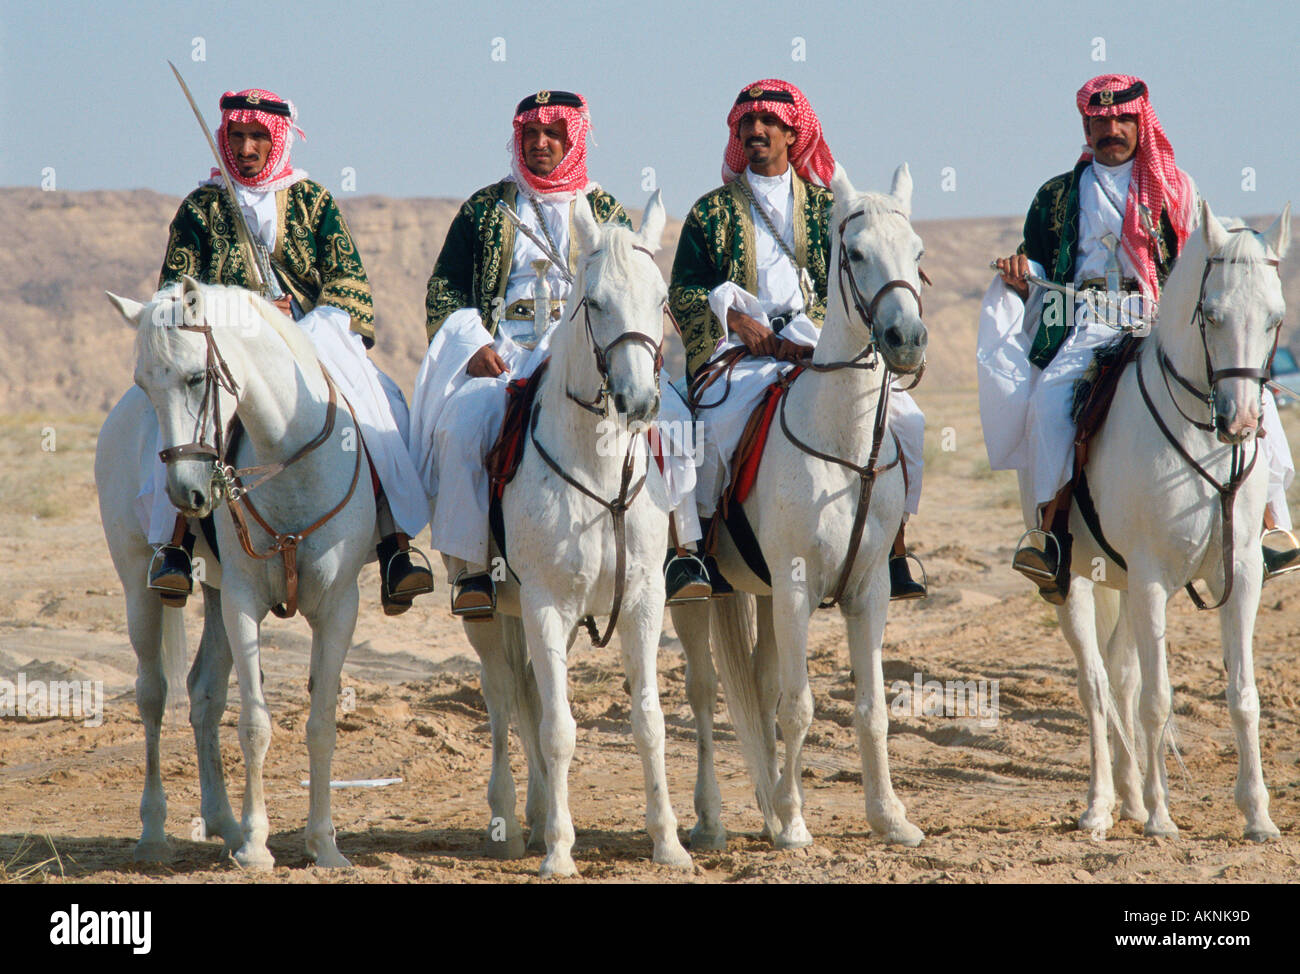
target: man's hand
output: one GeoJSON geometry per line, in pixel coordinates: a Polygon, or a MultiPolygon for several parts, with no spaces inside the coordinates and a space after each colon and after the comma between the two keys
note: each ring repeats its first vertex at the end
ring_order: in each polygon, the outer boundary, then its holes
{"type": "Polygon", "coordinates": [[[751,317],[731,307],[727,314],[727,325],[731,332],[735,334],[753,355],[759,355],[776,357],[780,354],[781,340],[771,330],[751,317]]]}
{"type": "Polygon", "coordinates": [[[1019,294],[1023,300],[1028,297],[1029,286],[1025,276],[1029,273],[1029,260],[1024,254],[1016,254],[1009,257],[997,259],[996,263],[997,269],[1001,272],[1002,280],[1019,294]]]}
{"type": "Polygon", "coordinates": [[[485,377],[494,378],[509,371],[507,365],[496,352],[491,344],[486,344],[477,350],[466,365],[466,373],[472,377],[485,377]]]}
{"type": "Polygon", "coordinates": [[[781,338],[777,355],[778,359],[789,362],[795,362],[811,356],[814,350],[811,346],[781,338]]]}
{"type": "Polygon", "coordinates": [[[278,298],[270,300],[282,313],[288,317],[292,318],[292,314],[291,297],[286,294],[278,298]]]}

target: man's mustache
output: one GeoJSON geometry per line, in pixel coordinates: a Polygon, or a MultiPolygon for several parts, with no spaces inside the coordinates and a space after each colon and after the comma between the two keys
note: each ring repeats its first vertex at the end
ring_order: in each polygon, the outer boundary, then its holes
{"type": "Polygon", "coordinates": [[[1108,137],[1103,139],[1098,143],[1098,147],[1106,147],[1110,145],[1115,145],[1121,147],[1125,145],[1124,140],[1118,137],[1108,137]]]}

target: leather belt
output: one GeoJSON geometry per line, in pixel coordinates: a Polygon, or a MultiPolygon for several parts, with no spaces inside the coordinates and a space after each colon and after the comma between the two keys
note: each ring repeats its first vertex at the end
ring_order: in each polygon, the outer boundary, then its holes
{"type": "Polygon", "coordinates": [[[780,334],[783,329],[792,321],[795,316],[796,312],[789,312],[784,314],[769,316],[769,323],[774,334],[780,334]]]}
{"type": "MultiPolygon", "coordinates": [[[[1091,278],[1075,284],[1076,291],[1091,290],[1108,291],[1106,278],[1091,278]]],[[[1138,282],[1131,278],[1123,278],[1120,283],[1121,290],[1128,292],[1137,292],[1139,288],[1138,282]]]]}
{"type": "MultiPolygon", "coordinates": [[[[509,320],[522,320],[533,321],[535,317],[535,299],[519,299],[507,305],[505,312],[505,318],[509,320]]],[[[557,299],[550,299],[550,319],[558,319],[562,313],[564,301],[557,299]]]]}

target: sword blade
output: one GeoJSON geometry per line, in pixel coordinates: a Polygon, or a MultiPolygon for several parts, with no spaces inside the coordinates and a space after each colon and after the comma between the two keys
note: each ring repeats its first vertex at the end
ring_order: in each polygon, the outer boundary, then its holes
{"type": "Polygon", "coordinates": [[[236,235],[248,258],[248,271],[256,289],[269,293],[272,298],[279,298],[283,294],[273,273],[264,273],[259,260],[260,252],[251,237],[243,217],[242,209],[239,205],[233,183],[211,133],[195,100],[176,66],[169,60],[169,64],[198,122],[213,155],[222,178],[228,201],[232,205],[236,235]]]}

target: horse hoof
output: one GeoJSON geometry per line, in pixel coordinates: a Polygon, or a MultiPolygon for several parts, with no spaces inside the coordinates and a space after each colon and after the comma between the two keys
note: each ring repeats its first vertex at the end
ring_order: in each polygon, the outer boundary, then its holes
{"type": "Polygon", "coordinates": [[[690,833],[689,840],[690,849],[694,851],[725,851],[727,847],[727,832],[720,824],[707,829],[702,823],[697,823],[690,833]]]}
{"type": "Polygon", "coordinates": [[[783,850],[790,850],[802,848],[812,845],[813,839],[802,820],[779,833],[774,843],[776,849],[783,850]]]}
{"type": "Polygon", "coordinates": [[[1120,819],[1145,823],[1149,817],[1145,806],[1140,803],[1131,805],[1127,804],[1121,805],[1120,819]]]}
{"type": "Polygon", "coordinates": [[[1148,819],[1144,827],[1144,836],[1154,838],[1177,838],[1179,834],[1178,826],[1167,816],[1159,817],[1152,815],[1148,819]]]}
{"type": "Polygon", "coordinates": [[[165,863],[171,860],[173,854],[167,840],[153,840],[149,841],[141,840],[133,850],[133,861],[139,863],[165,863]]]}
{"type": "Polygon", "coordinates": [[[1270,821],[1266,821],[1263,826],[1249,827],[1245,830],[1244,834],[1245,838],[1253,842],[1261,843],[1280,838],[1281,834],[1279,829],[1270,821]]]}
{"type": "Polygon", "coordinates": [[[693,861],[689,853],[677,842],[673,842],[671,846],[655,850],[652,861],[656,864],[670,867],[675,869],[688,870],[693,869],[693,861]]]}
{"type": "Polygon", "coordinates": [[[902,823],[891,828],[886,831],[876,833],[885,843],[901,845],[909,848],[918,846],[924,840],[924,832],[909,822],[903,821],[902,823]]]}
{"type": "Polygon", "coordinates": [[[343,869],[352,867],[351,862],[335,849],[320,854],[314,857],[316,866],[320,868],[331,869],[343,869]]]}
{"type": "Polygon", "coordinates": [[[234,860],[241,868],[251,871],[264,871],[271,870],[274,866],[275,860],[271,853],[263,846],[254,848],[244,844],[233,856],[234,860]]]}
{"type": "Polygon", "coordinates": [[[1078,829],[1085,832],[1108,831],[1114,826],[1113,817],[1109,811],[1096,810],[1089,808],[1080,818],[1078,822],[1078,829]]]}
{"type": "Polygon", "coordinates": [[[508,837],[503,841],[494,841],[490,839],[484,844],[484,854],[486,858],[501,860],[511,860],[523,858],[526,854],[525,842],[522,834],[516,834],[508,837]]]}
{"type": "Polygon", "coordinates": [[[575,877],[579,875],[576,865],[568,854],[551,853],[545,857],[539,870],[540,877],[544,879],[575,877]]]}

